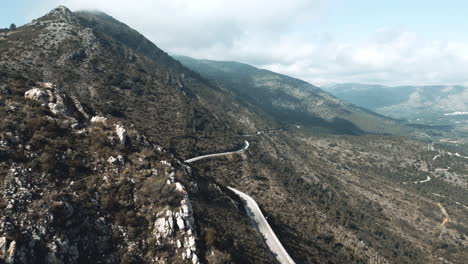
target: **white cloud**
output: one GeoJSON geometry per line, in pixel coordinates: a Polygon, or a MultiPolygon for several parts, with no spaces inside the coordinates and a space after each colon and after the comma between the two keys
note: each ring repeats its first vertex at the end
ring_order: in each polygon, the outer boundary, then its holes
{"type": "Polygon", "coordinates": [[[396,29],[383,28],[369,34],[367,39],[350,42],[337,41],[330,33],[308,32],[303,28],[319,22],[319,18],[332,0],[292,0],[288,1],[256,0],[221,1],[217,0],[173,0],[169,1],[155,0],[125,1],[97,0],[78,0],[70,1],[48,0],[48,5],[40,5],[49,8],[63,3],[73,10],[84,9],[97,9],[107,13],[138,30],[167,52],[201,58],[240,61],[307,80],[315,84],[349,82],[379,83],[389,85],[411,84],[416,85],[439,84],[468,84],[468,43],[448,41],[436,41],[426,40],[414,33],[396,29]]]}
{"type": "Polygon", "coordinates": [[[137,1],[95,0],[76,0],[72,1],[54,0],[48,0],[50,6],[64,4],[73,10],[86,9],[98,9],[111,15],[148,35],[162,47],[168,49],[175,47],[183,47],[200,48],[209,46],[224,45],[229,46],[243,34],[260,30],[280,31],[286,31],[292,23],[312,16],[321,5],[322,0],[291,0],[287,2],[276,0],[258,0],[254,1],[248,0],[227,1],[213,0],[141,0],[137,1]]]}
{"type": "Polygon", "coordinates": [[[417,34],[406,32],[394,32],[385,38],[381,37],[382,32],[375,32],[367,40],[353,43],[338,43],[331,41],[326,43],[312,42],[298,42],[290,46],[289,52],[300,54],[303,58],[293,62],[278,61],[263,65],[266,68],[307,79],[313,83],[318,84],[333,82],[353,82],[376,83],[392,85],[468,84],[468,43],[444,41],[431,41],[418,38],[417,34]],[[314,46],[304,54],[303,46],[314,46]]]}

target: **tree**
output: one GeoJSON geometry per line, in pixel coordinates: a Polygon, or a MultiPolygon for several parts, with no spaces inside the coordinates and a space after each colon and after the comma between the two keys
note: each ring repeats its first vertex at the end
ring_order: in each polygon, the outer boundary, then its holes
{"type": "Polygon", "coordinates": [[[13,22],[10,26],[10,30],[16,30],[16,26],[13,22]]]}

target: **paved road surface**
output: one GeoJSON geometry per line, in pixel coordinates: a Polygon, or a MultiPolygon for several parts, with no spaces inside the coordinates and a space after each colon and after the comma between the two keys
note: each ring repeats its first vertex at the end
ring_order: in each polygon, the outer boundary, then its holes
{"type": "Polygon", "coordinates": [[[230,152],[218,153],[214,154],[210,154],[197,157],[186,160],[184,161],[187,163],[192,163],[192,162],[207,158],[220,156],[224,156],[237,153],[241,153],[248,149],[249,145],[249,143],[248,141],[244,141],[244,145],[242,149],[236,151],[230,152]]]}
{"type": "Polygon", "coordinates": [[[429,181],[431,180],[430,176],[427,176],[427,178],[425,180],[419,181],[414,182],[415,184],[428,182],[429,181]]]}
{"type": "Polygon", "coordinates": [[[247,212],[249,215],[255,222],[259,231],[264,237],[269,248],[273,252],[280,263],[285,264],[295,264],[294,260],[290,257],[273,231],[265,218],[258,205],[250,196],[242,192],[231,187],[227,187],[232,191],[238,195],[244,202],[245,206],[248,208],[247,212]]]}
{"type": "MultiPolygon", "coordinates": [[[[263,236],[267,244],[270,249],[275,255],[279,262],[283,264],[295,264],[294,260],[290,257],[273,231],[268,223],[255,200],[246,194],[233,188],[227,187],[232,191],[238,195],[244,202],[247,209],[248,207],[247,213],[255,222],[259,231],[263,236]]],[[[231,152],[227,152],[212,154],[205,155],[185,160],[186,163],[191,163],[203,159],[213,157],[224,156],[237,153],[241,153],[248,149],[249,145],[249,141],[244,141],[244,146],[239,150],[231,152]]]]}

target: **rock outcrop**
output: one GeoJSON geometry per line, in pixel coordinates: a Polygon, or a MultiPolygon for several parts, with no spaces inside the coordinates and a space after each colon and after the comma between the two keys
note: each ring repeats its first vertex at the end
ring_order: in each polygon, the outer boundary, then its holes
{"type": "Polygon", "coordinates": [[[115,131],[119,139],[121,144],[124,145],[126,144],[127,134],[127,132],[125,128],[120,124],[116,124],[115,127],[115,131]]]}
{"type": "Polygon", "coordinates": [[[25,98],[37,101],[43,105],[48,106],[51,112],[56,115],[61,114],[71,117],[73,112],[77,112],[84,117],[89,117],[82,106],[77,100],[73,100],[58,89],[53,84],[48,82],[44,83],[39,82],[41,88],[35,87],[25,92],[25,98]]]}
{"type": "Polygon", "coordinates": [[[90,121],[93,123],[104,123],[108,120],[107,119],[106,117],[98,116],[93,116],[90,121]]]}
{"type": "MultiPolygon", "coordinates": [[[[196,235],[194,227],[194,221],[192,207],[187,193],[181,183],[174,180],[173,176],[170,176],[166,184],[172,187],[183,196],[178,207],[174,208],[166,208],[157,214],[158,217],[154,223],[154,229],[153,234],[156,239],[156,244],[159,246],[170,247],[174,248],[177,254],[181,256],[183,260],[189,260],[194,264],[200,263],[197,255],[196,240],[196,235]]],[[[165,165],[170,167],[170,165],[165,165]]]]}
{"type": "Polygon", "coordinates": [[[29,90],[25,93],[25,97],[29,99],[35,100],[44,104],[45,105],[47,105],[49,102],[48,94],[44,91],[42,89],[36,88],[32,88],[34,89],[29,90]]]}

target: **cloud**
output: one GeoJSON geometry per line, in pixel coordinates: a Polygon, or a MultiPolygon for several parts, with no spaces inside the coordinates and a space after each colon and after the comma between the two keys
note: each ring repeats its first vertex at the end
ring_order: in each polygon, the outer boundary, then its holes
{"type": "MultiPolygon", "coordinates": [[[[352,43],[341,43],[331,40],[326,42],[314,41],[298,41],[288,49],[283,49],[298,55],[296,61],[279,60],[262,66],[269,69],[300,77],[308,80],[313,83],[318,84],[350,82],[376,83],[388,85],[421,85],[444,84],[468,84],[468,75],[466,70],[468,66],[468,43],[445,41],[432,41],[419,38],[417,34],[403,31],[399,32],[394,31],[390,32],[376,31],[368,39],[352,43]]],[[[282,57],[294,57],[291,53],[282,57]]],[[[261,52],[269,52],[264,48],[261,52]]],[[[278,50],[270,52],[277,54],[278,50]]]]}
{"type": "Polygon", "coordinates": [[[166,49],[181,47],[190,47],[196,50],[204,47],[224,45],[228,47],[241,36],[247,33],[262,30],[282,32],[288,30],[292,23],[311,16],[321,7],[322,0],[292,0],[287,2],[275,0],[258,0],[254,1],[248,0],[227,1],[213,0],[170,0],[141,0],[137,1],[93,0],[76,0],[72,1],[48,0],[48,7],[63,4],[73,10],[88,9],[97,9],[107,13],[141,31],[154,40],[157,44],[166,49]]]}
{"type": "Polygon", "coordinates": [[[374,32],[368,32],[368,38],[351,41],[338,41],[336,37],[329,33],[316,32],[307,30],[310,25],[320,24],[320,17],[330,8],[332,0],[293,0],[287,1],[259,0],[255,1],[247,0],[228,1],[212,0],[173,0],[169,1],[153,0],[128,1],[94,0],[78,0],[70,1],[48,0],[46,6],[41,0],[41,7],[50,9],[63,3],[73,10],[86,9],[97,9],[107,13],[141,32],[157,45],[169,53],[209,59],[239,61],[304,79],[318,85],[329,83],[358,82],[391,85],[468,84],[468,43],[449,41],[434,41],[421,38],[418,34],[398,29],[382,28],[374,32]]]}

